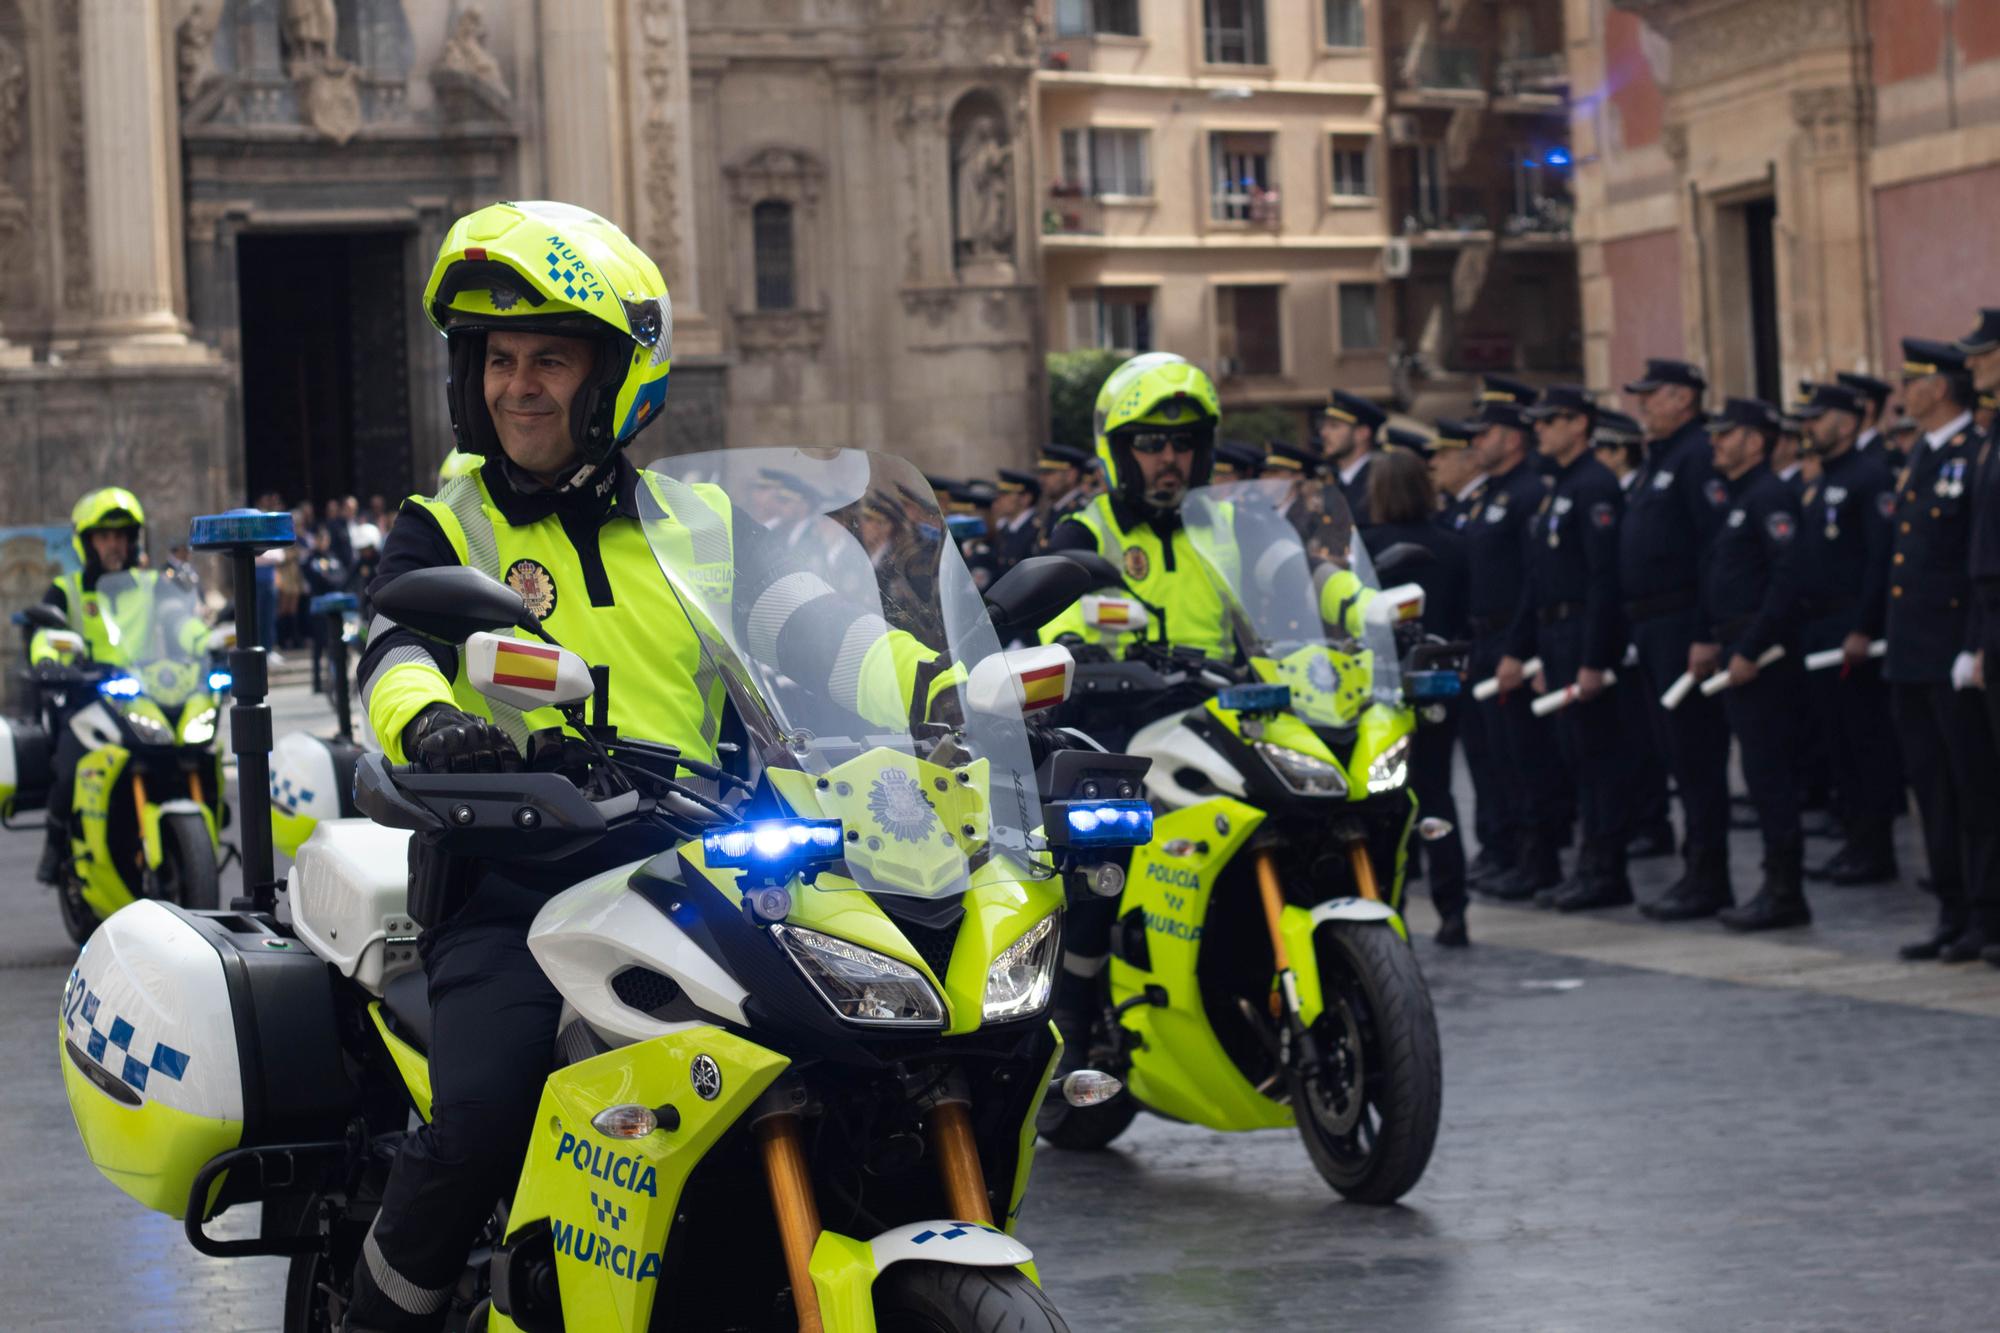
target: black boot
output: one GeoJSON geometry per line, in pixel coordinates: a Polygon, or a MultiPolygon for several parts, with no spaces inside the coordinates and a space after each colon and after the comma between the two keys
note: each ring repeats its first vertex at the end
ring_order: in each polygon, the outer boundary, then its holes
{"type": "Polygon", "coordinates": [[[1444,948],[1461,949],[1469,947],[1470,941],[1464,911],[1459,911],[1443,916],[1434,938],[1435,943],[1444,948]]]}
{"type": "Polygon", "coordinates": [[[1541,890],[1560,884],[1564,879],[1553,839],[1538,831],[1524,837],[1520,859],[1510,873],[1489,883],[1484,890],[1488,895],[1502,901],[1522,901],[1533,898],[1541,890]]]}
{"type": "Polygon", "coordinates": [[[1747,905],[1722,909],[1718,918],[1724,926],[1736,931],[1748,932],[1807,926],[1811,924],[1811,915],[1803,893],[1802,845],[1794,843],[1772,850],[1764,863],[1765,877],[1759,893],[1747,905]]]}
{"type": "Polygon", "coordinates": [[[1587,881],[1592,868],[1593,854],[1590,845],[1586,844],[1578,850],[1571,872],[1558,883],[1540,890],[1532,897],[1533,904],[1540,909],[1552,909],[1560,898],[1579,891],[1587,881]]]}
{"type": "Polygon", "coordinates": [[[1690,845],[1686,852],[1686,873],[1662,897],[1641,905],[1639,911],[1650,919],[1658,921],[1683,921],[1707,917],[1733,905],[1733,896],[1729,882],[1726,847],[1690,845]]]}
{"type": "Polygon", "coordinates": [[[1894,883],[1900,878],[1891,829],[1888,821],[1878,821],[1868,825],[1857,827],[1843,851],[1844,865],[1833,867],[1826,877],[1836,885],[1849,886],[1894,883]]]}
{"type": "Polygon", "coordinates": [[[1634,900],[1627,872],[1623,837],[1618,837],[1600,843],[1586,842],[1580,858],[1587,868],[1579,877],[1576,887],[1558,896],[1552,905],[1558,912],[1569,913],[1630,905],[1634,900]]]}
{"type": "Polygon", "coordinates": [[[1989,942],[1989,936],[1982,926],[1975,924],[1969,926],[1954,939],[1942,946],[1937,955],[1938,961],[1949,964],[1965,963],[1977,960],[1981,957],[1989,942]]]}
{"type": "Polygon", "coordinates": [[[1905,961],[1928,961],[1938,959],[1945,948],[1958,940],[1965,930],[1964,923],[1955,916],[1942,915],[1932,934],[1924,939],[1901,946],[1898,951],[1898,956],[1905,961]]]}
{"type": "Polygon", "coordinates": [[[1483,847],[1467,868],[1467,882],[1469,887],[1476,889],[1505,877],[1511,869],[1511,860],[1490,846],[1483,847]]]}
{"type": "Polygon", "coordinates": [[[1676,852],[1676,840],[1671,824],[1663,820],[1658,823],[1643,829],[1628,843],[1627,856],[1632,860],[1670,857],[1676,852]]]}
{"type": "Polygon", "coordinates": [[[45,840],[36,874],[37,881],[47,885],[58,886],[62,882],[69,857],[69,837],[66,826],[53,818],[49,818],[46,825],[45,840]]]}

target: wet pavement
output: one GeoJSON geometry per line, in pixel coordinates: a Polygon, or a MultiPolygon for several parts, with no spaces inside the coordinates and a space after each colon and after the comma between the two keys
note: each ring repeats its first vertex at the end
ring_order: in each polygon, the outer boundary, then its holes
{"type": "MultiPolygon", "coordinates": [[[[1476,904],[1471,952],[1445,954],[1428,943],[1424,905],[1411,912],[1443,1035],[1446,1087],[1443,1124],[1431,1170],[1401,1206],[1376,1210],[1338,1202],[1288,1131],[1229,1137],[1144,1117],[1109,1151],[1084,1156],[1040,1150],[1022,1231],[1072,1328],[1106,1333],[1346,1328],[1375,1330],[1970,1329],[2000,1325],[2000,1148],[2000,970],[1893,963],[1893,945],[1924,932],[1930,907],[1912,888],[1815,890],[1813,929],[1742,941],[1709,924],[1656,927],[1628,909],[1576,919],[1476,904]]],[[[70,951],[49,894],[31,881],[40,834],[0,831],[0,1199],[7,1256],[0,1268],[0,1328],[246,1331],[280,1327],[283,1264],[206,1260],[188,1249],[177,1222],[146,1212],[98,1176],[84,1157],[65,1106],[51,1029],[70,951]]],[[[1740,896],[1755,886],[1754,835],[1736,833],[1733,867],[1740,896]]],[[[296,690],[280,696],[280,730],[314,716],[312,701],[296,690]]],[[[1669,862],[1634,867],[1642,898],[1665,887],[1669,862]]],[[[1904,825],[1905,878],[1922,869],[1904,825]]],[[[241,1210],[215,1230],[248,1229],[241,1210]]]]}

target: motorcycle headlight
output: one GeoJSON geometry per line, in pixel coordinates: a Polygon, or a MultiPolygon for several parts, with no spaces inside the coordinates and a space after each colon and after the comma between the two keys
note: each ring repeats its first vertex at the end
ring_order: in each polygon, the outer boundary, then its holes
{"type": "Polygon", "coordinates": [[[941,1026],[944,1018],[943,1002],[922,974],[909,965],[849,942],[800,927],[779,924],[769,928],[800,972],[836,1013],[846,1021],[867,1025],[941,1026]]]}
{"type": "Polygon", "coordinates": [[[1348,786],[1340,769],[1324,761],[1267,741],[1256,741],[1253,746],[1278,775],[1287,788],[1297,794],[1311,796],[1344,796],[1348,786]]]}
{"type": "Polygon", "coordinates": [[[122,715],[140,742],[155,745],[171,745],[175,743],[173,729],[155,714],[131,708],[122,715]]]}
{"type": "Polygon", "coordinates": [[[990,970],[985,987],[982,1018],[989,1023],[1033,1015],[1046,1006],[1052,994],[1054,975],[1061,954],[1060,913],[1043,919],[999,955],[990,970]]]}
{"type": "Polygon", "coordinates": [[[1397,740],[1370,764],[1367,783],[1368,792],[1377,794],[1394,790],[1405,785],[1408,775],[1408,759],[1411,747],[1411,738],[1406,735],[1397,740]]]}
{"type": "Polygon", "coordinates": [[[209,707],[189,719],[183,728],[182,739],[183,744],[198,745],[207,744],[214,739],[219,712],[213,707],[209,707]]]}

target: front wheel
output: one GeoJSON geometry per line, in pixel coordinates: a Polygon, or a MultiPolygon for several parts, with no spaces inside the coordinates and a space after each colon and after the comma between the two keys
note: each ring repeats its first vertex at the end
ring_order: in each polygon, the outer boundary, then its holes
{"type": "Polygon", "coordinates": [[[1044,1292],[1017,1269],[976,1267],[907,1261],[892,1265],[874,1285],[876,1324],[881,1333],[1042,1333],[1068,1333],[1068,1326],[1044,1292]]]}
{"type": "Polygon", "coordinates": [[[219,868],[214,844],[204,817],[193,813],[175,813],[162,817],[160,830],[162,861],[159,872],[160,897],[192,910],[215,910],[219,905],[219,868]]]}
{"type": "Polygon", "coordinates": [[[1412,950],[1396,932],[1380,923],[1332,922],[1314,936],[1325,1008],[1311,1030],[1320,1060],[1311,1076],[1292,1071],[1293,1107],[1306,1149],[1324,1179],[1347,1200],[1378,1205],[1392,1204],[1416,1184],[1426,1168],[1435,1143],[1441,1108],[1441,1054],[1432,1001],[1412,950]]]}

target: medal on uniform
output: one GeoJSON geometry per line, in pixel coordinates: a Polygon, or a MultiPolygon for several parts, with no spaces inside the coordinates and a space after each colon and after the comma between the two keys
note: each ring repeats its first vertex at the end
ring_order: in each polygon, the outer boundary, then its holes
{"type": "Polygon", "coordinates": [[[1836,522],[1830,520],[1826,525],[1824,532],[1826,541],[1830,543],[1837,541],[1839,536],[1839,530],[1836,522]]]}

